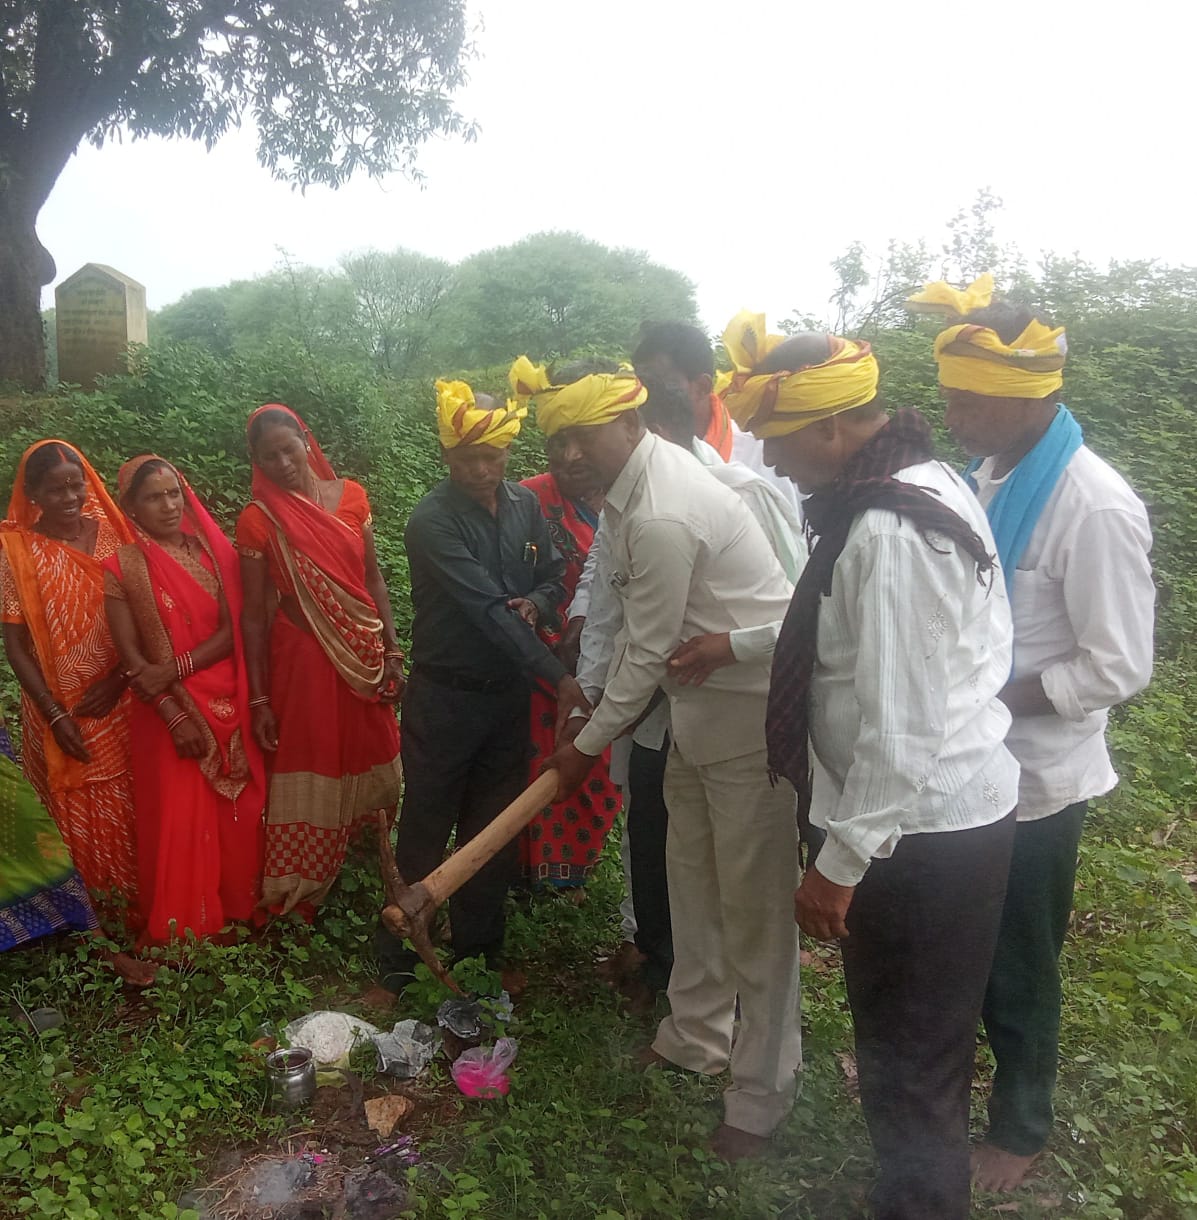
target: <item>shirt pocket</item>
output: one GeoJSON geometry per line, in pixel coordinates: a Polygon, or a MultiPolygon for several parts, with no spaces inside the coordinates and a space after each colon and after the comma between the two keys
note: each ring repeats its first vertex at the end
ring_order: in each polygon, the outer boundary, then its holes
{"type": "Polygon", "coordinates": [[[1067,641],[1071,634],[1064,596],[1063,581],[1052,576],[1044,569],[1017,569],[1010,596],[1010,607],[1013,620],[1016,664],[1021,659],[1035,663],[1068,649],[1067,641]],[[1020,651],[1026,655],[1020,659],[1020,651]]]}

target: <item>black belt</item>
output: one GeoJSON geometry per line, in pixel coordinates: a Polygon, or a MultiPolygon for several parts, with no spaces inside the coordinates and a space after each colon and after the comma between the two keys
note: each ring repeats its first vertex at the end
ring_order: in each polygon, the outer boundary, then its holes
{"type": "Polygon", "coordinates": [[[411,666],[411,676],[423,678],[432,683],[450,689],[467,692],[484,693],[496,692],[510,689],[522,681],[518,675],[509,677],[487,679],[460,673],[447,667],[417,663],[411,666]]]}

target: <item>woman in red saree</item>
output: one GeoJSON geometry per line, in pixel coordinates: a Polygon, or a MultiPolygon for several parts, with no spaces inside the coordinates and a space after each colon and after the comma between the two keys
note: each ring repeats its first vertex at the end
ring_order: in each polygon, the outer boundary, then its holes
{"type": "Polygon", "coordinates": [[[236,533],[245,596],[243,625],[254,736],[266,752],[269,775],[263,905],[276,914],[297,910],[309,920],[337,877],[352,829],[373,811],[395,807],[401,788],[398,727],[393,706],[403,690],[402,654],[398,648],[388,595],[376,561],[370,507],[363,487],[349,479],[338,479],[300,416],[283,406],[269,403],[249,417],[248,436],[253,465],[253,502],[241,512],[236,533]]]}
{"type": "Polygon", "coordinates": [[[146,918],[143,942],[163,943],[189,932],[200,938],[217,934],[230,920],[250,921],[258,905],[262,863],[262,818],[265,795],[264,763],[250,731],[248,683],[240,645],[241,588],[236,553],[178,471],[161,457],[143,454],[122,466],[119,476],[120,503],[135,526],[134,539],[104,563],[106,606],[111,632],[138,699],[131,710],[132,768],[140,886],[146,918]]]}
{"type": "Polygon", "coordinates": [[[45,440],[29,448],[20,461],[6,519],[0,527],[0,591],[5,649],[22,691],[23,758],[26,775],[54,819],[87,889],[98,895],[116,894],[125,906],[129,927],[140,927],[128,729],[127,681],[110,635],[104,612],[102,563],[131,538],[130,528],[93,468],[76,448],[60,440],[45,440]]]}
{"type": "MultiPolygon", "coordinates": [[[[605,839],[621,807],[620,789],[609,778],[609,749],[599,758],[582,788],[566,801],[549,806],[531,822],[521,837],[521,861],[524,875],[531,883],[566,888],[583,886],[598,859],[605,839]]],[[[565,594],[557,615],[562,623],[580,578],[597,528],[603,497],[595,474],[584,462],[568,462],[561,446],[550,437],[545,445],[550,471],[522,482],[537,495],[555,547],[566,561],[565,594]]],[[[531,737],[534,755],[529,776],[534,779],[543,760],[554,752],[557,703],[553,694],[534,684],[531,694],[531,737]]],[[[541,635],[550,646],[557,645],[559,634],[541,629],[541,635]]]]}

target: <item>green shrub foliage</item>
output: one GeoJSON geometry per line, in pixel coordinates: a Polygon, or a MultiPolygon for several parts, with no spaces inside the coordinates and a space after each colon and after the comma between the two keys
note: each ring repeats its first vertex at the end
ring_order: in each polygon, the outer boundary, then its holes
{"type": "MultiPolygon", "coordinates": [[[[1197,1220],[1197,1068],[1193,1024],[1197,1006],[1197,835],[1193,833],[1197,691],[1192,622],[1197,615],[1197,484],[1193,472],[1197,391],[1197,273],[1142,263],[1099,270],[1076,260],[1047,259],[1035,272],[993,244],[982,205],[959,218],[952,258],[972,272],[996,264],[1007,287],[1052,311],[1070,327],[1066,398],[1095,450],[1123,471],[1150,506],[1159,604],[1157,677],[1147,692],[1115,716],[1110,734],[1123,784],[1094,810],[1082,849],[1076,918],[1065,956],[1066,998],[1057,1133],[1019,1215],[1137,1220],[1197,1220]]],[[[593,975],[595,951],[614,946],[618,862],[611,844],[583,907],[559,901],[513,903],[510,942],[535,979],[512,1030],[522,1041],[509,1100],[455,1111],[442,1066],[433,1070],[420,1132],[428,1168],[413,1183],[412,1216],[838,1217],[856,1213],[872,1172],[866,1136],[846,1083],[852,1038],[835,957],[824,949],[804,978],[807,1061],[803,1094],[772,1159],[749,1171],[731,1171],[704,1154],[720,1083],[634,1071],[633,1054],[652,1029],[622,1016],[593,975]]],[[[349,866],[315,930],[266,945],[198,948],[134,1005],[122,997],[114,978],[66,940],[0,958],[0,1214],[120,1220],[181,1215],[180,1191],[209,1177],[215,1147],[268,1145],[284,1128],[260,1109],[260,1069],[245,1047],[261,1020],[285,1021],[315,1006],[345,1006],[371,976],[370,934],[380,895],[375,864],[349,866]],[[67,1027],[37,1040],[3,1015],[10,1000],[63,1007],[67,1027]]],[[[176,462],[227,528],[249,495],[244,419],[257,404],[281,400],[302,413],[339,471],[366,484],[401,633],[411,621],[401,532],[415,502],[440,476],[431,375],[399,380],[371,343],[336,343],[272,331],[251,344],[234,342],[212,300],[195,299],[171,324],[209,330],[212,341],[175,345],[161,337],[96,392],[0,398],[0,478],[9,479],[26,444],[56,434],[79,445],[111,484],[122,460],[151,449],[176,462]]],[[[833,301],[843,327],[872,339],[882,365],[882,392],[891,405],[914,405],[941,419],[931,351],[932,324],[903,315],[899,297],[931,268],[924,249],[893,246],[881,277],[872,277],[859,247],[836,262],[844,282],[833,301]]],[[[530,425],[517,443],[511,471],[517,478],[542,467],[540,438],[530,425]]],[[[476,388],[504,392],[505,364],[471,371],[476,388]]],[[[637,318],[605,329],[607,348],[632,344],[637,318]]],[[[500,357],[483,335],[459,350],[500,357]]],[[[491,268],[476,260],[471,291],[491,268]]]]}

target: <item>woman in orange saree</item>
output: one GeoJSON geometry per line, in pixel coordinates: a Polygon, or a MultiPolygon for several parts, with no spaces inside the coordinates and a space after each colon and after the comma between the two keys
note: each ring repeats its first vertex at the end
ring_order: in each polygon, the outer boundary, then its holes
{"type": "Polygon", "coordinates": [[[6,520],[0,526],[0,595],[6,653],[22,689],[23,760],[27,776],[52,816],[87,887],[98,895],[114,893],[126,904],[129,926],[140,927],[128,731],[127,681],[110,635],[104,612],[102,563],[131,538],[130,528],[94,470],[78,450],[61,440],[35,443],[21,458],[6,520]]]}
{"type": "Polygon", "coordinates": [[[338,479],[303,421],[287,407],[269,403],[249,417],[248,437],[253,465],[253,502],[242,511],[236,530],[245,598],[242,617],[254,735],[266,754],[269,773],[263,905],[276,914],[297,910],[309,920],[338,875],[352,830],[373,811],[395,807],[401,788],[398,727],[393,706],[403,690],[402,655],[398,647],[388,595],[375,556],[371,511],[364,489],[352,480],[338,479]]]}
{"type": "Polygon", "coordinates": [[[119,475],[120,503],[134,524],[134,539],[104,563],[106,604],[112,635],[139,700],[131,709],[133,787],[141,890],[147,921],[143,940],[160,944],[190,932],[200,938],[217,934],[230,920],[250,921],[258,904],[262,864],[262,816],[265,797],[264,763],[250,731],[248,682],[240,642],[241,586],[236,553],[177,469],[157,455],[143,455],[124,464],[119,475]]]}

